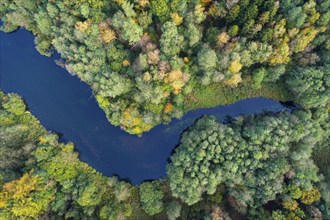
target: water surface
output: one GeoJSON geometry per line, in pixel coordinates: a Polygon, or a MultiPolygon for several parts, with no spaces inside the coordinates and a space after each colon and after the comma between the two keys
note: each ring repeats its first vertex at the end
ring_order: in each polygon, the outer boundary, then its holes
{"type": "Polygon", "coordinates": [[[30,111],[38,118],[46,129],[62,133],[62,140],[74,142],[80,154],[80,158],[105,175],[109,176],[116,174],[123,178],[128,178],[135,184],[147,179],[154,179],[165,176],[167,160],[172,150],[178,143],[182,131],[192,124],[194,120],[205,114],[213,114],[219,119],[224,119],[227,115],[236,116],[240,114],[251,114],[269,110],[278,111],[284,108],[278,101],[262,98],[246,99],[230,105],[207,109],[201,109],[189,112],[180,120],[174,120],[168,125],[159,125],[141,137],[130,135],[119,128],[111,125],[107,120],[104,113],[98,106],[93,96],[90,87],[75,77],[71,76],[67,71],[55,64],[54,59],[59,59],[58,54],[51,58],[40,55],[34,48],[33,35],[24,29],[11,34],[0,33],[0,88],[7,92],[16,92],[24,98],[30,111]]]}

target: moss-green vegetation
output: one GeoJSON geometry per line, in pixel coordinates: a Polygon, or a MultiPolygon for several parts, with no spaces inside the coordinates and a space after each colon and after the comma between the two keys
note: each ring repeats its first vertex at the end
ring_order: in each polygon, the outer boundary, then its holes
{"type": "Polygon", "coordinates": [[[179,198],[189,205],[195,205],[205,201],[206,195],[216,195],[219,186],[223,187],[221,194],[226,196],[231,206],[241,213],[249,212],[252,218],[257,219],[262,218],[270,219],[269,210],[263,210],[262,205],[276,202],[283,207],[272,208],[273,219],[290,218],[296,216],[303,219],[326,217],[329,213],[329,173],[328,169],[329,161],[329,110],[322,108],[315,111],[306,111],[296,110],[291,113],[286,112],[276,113],[266,113],[258,115],[234,119],[225,124],[217,122],[214,117],[206,116],[200,119],[183,134],[179,145],[175,151],[167,168],[169,181],[173,196],[179,198]],[[325,203],[318,203],[318,208],[309,206],[322,196],[325,203]]]}
{"type": "MultiPolygon", "coordinates": [[[[238,1],[232,0],[222,1],[200,0],[80,0],[76,1],[64,0],[54,1],[48,0],[40,1],[30,0],[18,1],[3,0],[0,6],[0,17],[4,24],[2,29],[8,32],[13,31],[19,27],[25,27],[36,35],[36,49],[42,54],[50,56],[55,48],[65,60],[63,64],[69,72],[90,85],[100,105],[113,125],[120,126],[129,133],[140,134],[149,130],[157,124],[169,122],[173,117],[180,117],[188,110],[196,108],[227,104],[245,97],[262,96],[286,100],[290,98],[285,91],[297,88],[295,98],[310,89],[298,90],[299,80],[293,79],[292,74],[297,78],[300,70],[296,65],[305,66],[313,65],[324,66],[328,61],[330,44],[329,37],[329,4],[325,1],[301,1],[250,0],[238,1]],[[278,90],[274,84],[281,85],[278,90]]],[[[304,97],[315,99],[312,104],[324,104],[328,91],[320,97],[304,97]]],[[[321,92],[325,84],[321,82],[320,86],[313,87],[310,92],[321,92]]],[[[298,99],[305,104],[310,105],[309,100],[298,99]]],[[[317,80],[327,80],[325,76],[317,80]]],[[[302,82],[308,78],[303,77],[302,82]]]]}
{"type": "Polygon", "coordinates": [[[305,219],[315,218],[320,219],[329,217],[329,173],[327,167],[330,161],[326,154],[329,148],[329,109],[323,108],[310,111],[297,110],[293,112],[271,113],[233,119],[227,124],[218,123],[211,117],[205,117],[199,120],[185,133],[168,166],[168,178],[143,183],[137,187],[113,177],[105,177],[85,163],[80,161],[72,143],[59,143],[57,135],[46,131],[40,124],[25,108],[24,102],[18,95],[0,93],[0,178],[0,218],[5,220],[18,219],[127,219],[220,219],[227,219],[245,216],[254,219],[282,219],[286,218],[305,219]],[[315,166],[311,156],[311,152],[320,170],[315,166]]]}
{"type": "Polygon", "coordinates": [[[24,102],[17,95],[0,93],[0,219],[179,219],[238,219],[246,217],[252,219],[329,219],[329,164],[330,42],[329,31],[330,5],[328,0],[309,1],[241,0],[214,1],[208,0],[57,0],[2,0],[0,4],[0,17],[4,24],[1,29],[7,32],[23,27],[33,32],[37,50],[48,57],[56,49],[65,61],[64,65],[68,71],[90,85],[100,106],[105,112],[110,122],[133,134],[140,134],[149,130],[157,124],[169,122],[173,117],[180,117],[189,110],[232,103],[244,98],[260,96],[283,101],[294,101],[303,108],[292,113],[265,114],[232,120],[227,124],[221,124],[209,118],[201,119],[185,133],[168,166],[168,179],[154,181],[135,186],[113,177],[105,177],[84,163],[80,161],[72,143],[59,143],[56,135],[47,132],[31,114],[25,110],[24,102]]]}
{"type": "Polygon", "coordinates": [[[258,89],[254,89],[250,79],[248,79],[235,88],[230,88],[220,83],[216,84],[212,84],[207,86],[203,86],[195,89],[187,95],[184,105],[184,110],[187,111],[196,109],[201,108],[210,107],[214,107],[220,105],[225,105],[230,104],[243,99],[255,97],[260,97],[271,98],[280,101],[289,101],[294,100],[294,98],[285,85],[279,83],[275,84],[264,84],[258,89]]]}
{"type": "MultiPolygon", "coordinates": [[[[19,219],[36,219],[44,217],[66,219],[114,219],[131,217],[136,220],[138,217],[149,216],[141,209],[138,189],[130,184],[119,180],[115,177],[111,178],[103,176],[85,163],[80,161],[72,143],[59,143],[57,135],[46,131],[40,124],[38,120],[27,111],[21,98],[14,94],[6,95],[0,91],[0,183],[1,187],[0,194],[0,219],[6,220],[19,219]]],[[[145,197],[141,197],[141,202],[146,201],[145,197]]],[[[153,193],[148,197],[153,199],[153,193]]]]}
{"type": "Polygon", "coordinates": [[[172,162],[167,168],[173,195],[180,198],[190,205],[199,201],[203,193],[213,194],[219,184],[225,184],[230,194],[237,199],[242,206],[257,207],[274,199],[274,195],[283,191],[284,175],[290,171],[295,173],[295,177],[288,178],[287,182],[296,184],[300,188],[311,189],[313,182],[317,180],[317,168],[312,165],[311,156],[312,149],[320,137],[320,127],[308,119],[312,116],[297,112],[292,114],[284,112],[275,116],[266,114],[255,117],[240,118],[229,124],[218,124],[213,117],[205,117],[199,120],[188,131],[183,134],[179,147],[171,158],[172,162]],[[312,140],[305,144],[307,139],[312,140]],[[241,187],[236,188],[237,184],[241,187]]]}

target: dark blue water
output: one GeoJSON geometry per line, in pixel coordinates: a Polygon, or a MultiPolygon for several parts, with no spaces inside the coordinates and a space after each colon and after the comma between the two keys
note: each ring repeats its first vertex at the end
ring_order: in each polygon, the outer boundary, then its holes
{"type": "Polygon", "coordinates": [[[107,120],[104,113],[98,106],[88,86],[77,78],[69,75],[67,71],[56,65],[53,58],[42,56],[35,50],[33,41],[34,37],[27,31],[22,29],[12,34],[6,34],[0,31],[0,88],[7,92],[15,92],[22,96],[28,105],[29,110],[38,118],[46,129],[62,133],[64,140],[74,142],[80,154],[80,158],[105,175],[109,176],[116,174],[123,178],[128,178],[135,184],[147,179],[153,179],[165,176],[167,159],[173,149],[178,143],[182,131],[193,123],[195,119],[205,114],[211,114],[216,115],[218,119],[224,119],[227,114],[234,116],[241,114],[249,114],[258,113],[264,110],[271,110],[278,111],[284,108],[279,102],[273,100],[261,98],[246,99],[231,105],[207,109],[201,109],[189,112],[180,120],[173,120],[168,126],[162,125],[156,127],[141,137],[130,135],[120,129],[111,125],[107,120]]]}

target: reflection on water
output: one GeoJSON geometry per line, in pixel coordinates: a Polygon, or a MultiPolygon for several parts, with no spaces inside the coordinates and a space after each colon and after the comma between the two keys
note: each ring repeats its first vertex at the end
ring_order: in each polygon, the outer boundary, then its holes
{"type": "Polygon", "coordinates": [[[168,125],[161,125],[156,127],[149,132],[140,137],[130,135],[118,128],[111,125],[107,120],[104,113],[98,106],[88,86],[77,78],[70,75],[63,69],[55,64],[54,59],[59,58],[58,54],[51,58],[40,56],[34,47],[33,36],[25,30],[20,30],[12,34],[0,33],[0,87],[6,92],[16,92],[25,99],[31,112],[36,116],[47,129],[59,132],[63,134],[62,140],[74,142],[80,154],[80,158],[105,175],[117,174],[121,177],[131,179],[133,183],[138,183],[144,180],[157,178],[165,176],[167,160],[172,150],[178,143],[181,132],[187,128],[196,119],[205,114],[215,114],[219,120],[223,120],[227,115],[236,116],[242,114],[251,114],[260,112],[266,109],[278,111],[284,108],[278,101],[261,98],[246,99],[231,105],[207,109],[201,109],[189,112],[180,120],[175,119],[168,125]]]}

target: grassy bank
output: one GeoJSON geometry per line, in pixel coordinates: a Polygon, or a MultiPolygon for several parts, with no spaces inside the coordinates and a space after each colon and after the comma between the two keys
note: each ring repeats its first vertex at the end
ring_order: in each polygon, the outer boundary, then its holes
{"type": "Polygon", "coordinates": [[[235,88],[229,88],[229,87],[219,83],[201,87],[194,89],[194,91],[187,95],[185,100],[184,109],[186,112],[192,110],[200,108],[213,107],[221,105],[225,105],[230,104],[243,99],[256,97],[260,97],[269,98],[280,101],[288,101],[293,100],[292,96],[285,86],[282,84],[266,84],[262,85],[260,89],[254,89],[250,79],[248,79],[235,88]]]}

